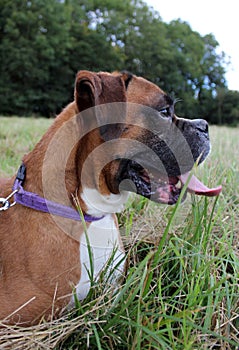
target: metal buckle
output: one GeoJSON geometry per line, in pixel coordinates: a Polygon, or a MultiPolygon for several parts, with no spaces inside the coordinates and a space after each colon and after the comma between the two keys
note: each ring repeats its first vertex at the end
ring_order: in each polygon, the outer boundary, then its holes
{"type": "Polygon", "coordinates": [[[10,208],[10,202],[4,198],[0,198],[0,211],[4,211],[10,208]]]}
{"type": "Polygon", "coordinates": [[[15,205],[16,204],[15,200],[13,203],[10,203],[9,199],[14,196],[15,193],[19,191],[17,190],[19,189],[15,190],[6,198],[0,198],[0,213],[1,211],[5,211],[7,210],[11,207],[15,205]]]}

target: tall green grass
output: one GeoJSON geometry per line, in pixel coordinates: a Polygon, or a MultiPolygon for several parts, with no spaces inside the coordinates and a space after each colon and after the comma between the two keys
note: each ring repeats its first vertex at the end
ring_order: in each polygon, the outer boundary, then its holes
{"type": "MultiPolygon", "coordinates": [[[[188,195],[186,202],[178,206],[171,207],[155,204],[138,197],[132,197],[123,213],[119,215],[120,228],[127,254],[128,269],[125,277],[117,289],[113,288],[107,279],[101,278],[98,283],[92,283],[91,294],[84,302],[76,302],[76,307],[71,313],[67,313],[60,319],[27,329],[12,328],[7,331],[0,331],[0,348],[6,348],[9,343],[12,349],[171,349],[179,350],[210,349],[236,349],[239,345],[239,184],[239,129],[211,127],[212,151],[205,163],[197,169],[197,176],[210,186],[223,184],[223,193],[217,198],[207,198],[188,195]]],[[[0,136],[1,168],[2,174],[9,175],[16,171],[23,150],[28,151],[51,121],[42,120],[10,119],[0,119],[0,136]]]]}

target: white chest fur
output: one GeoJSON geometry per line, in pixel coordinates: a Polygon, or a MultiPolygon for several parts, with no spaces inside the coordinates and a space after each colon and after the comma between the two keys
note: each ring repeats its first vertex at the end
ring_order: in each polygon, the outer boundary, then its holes
{"type": "Polygon", "coordinates": [[[86,297],[90,287],[90,274],[92,273],[94,280],[96,279],[109,261],[110,261],[110,266],[106,268],[108,272],[113,271],[112,277],[115,281],[121,275],[124,269],[125,260],[124,257],[124,253],[120,236],[114,220],[114,216],[111,214],[107,214],[103,219],[91,223],[87,231],[87,235],[84,233],[81,239],[80,246],[81,274],[81,279],[76,287],[77,299],[82,300],[86,297]],[[91,272],[91,259],[93,263],[93,268],[91,272]],[[89,246],[87,242],[87,236],[89,240],[89,246]]]}
{"type": "Polygon", "coordinates": [[[84,188],[81,194],[81,197],[87,207],[87,214],[89,214],[93,216],[101,216],[102,214],[109,213],[117,213],[121,212],[124,208],[124,206],[127,201],[129,197],[129,193],[125,191],[120,192],[122,193],[116,194],[102,195],[100,192],[95,189],[88,188],[84,188]]]}

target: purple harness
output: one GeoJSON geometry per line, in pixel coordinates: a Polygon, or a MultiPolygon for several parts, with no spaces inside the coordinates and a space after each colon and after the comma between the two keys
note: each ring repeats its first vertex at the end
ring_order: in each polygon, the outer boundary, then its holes
{"type": "MultiPolygon", "coordinates": [[[[60,204],[54,202],[46,199],[34,193],[23,190],[23,183],[25,179],[26,173],[26,168],[24,164],[22,164],[19,169],[13,186],[13,191],[18,191],[14,195],[14,201],[17,203],[32,209],[51,214],[78,221],[82,221],[81,217],[79,213],[76,209],[60,204]]],[[[84,215],[84,221],[89,222],[97,221],[103,218],[104,216],[99,217],[95,217],[85,214],[84,215]]]]}

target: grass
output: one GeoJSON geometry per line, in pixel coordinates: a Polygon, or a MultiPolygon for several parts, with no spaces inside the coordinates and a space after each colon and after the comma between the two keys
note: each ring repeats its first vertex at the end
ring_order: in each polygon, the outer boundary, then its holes
{"type": "MultiPolygon", "coordinates": [[[[90,297],[81,303],[77,302],[77,308],[70,313],[66,313],[62,318],[30,328],[22,329],[15,327],[0,331],[0,348],[23,349],[136,349],[190,350],[199,349],[237,349],[239,345],[239,188],[239,130],[225,127],[211,127],[212,152],[205,164],[197,169],[197,176],[210,186],[223,184],[223,192],[217,199],[192,196],[188,195],[186,202],[179,206],[172,207],[157,205],[139,197],[132,197],[125,211],[119,216],[120,228],[127,253],[128,267],[125,279],[116,291],[102,278],[98,284],[93,284],[90,297]]],[[[23,154],[29,151],[52,121],[42,119],[0,118],[1,175],[12,175],[17,169],[23,154]]]]}
{"type": "Polygon", "coordinates": [[[29,118],[24,118],[12,117],[10,118],[0,117],[0,150],[1,154],[0,158],[1,162],[0,171],[0,176],[12,176],[16,171],[19,163],[20,167],[22,157],[31,150],[42,135],[46,131],[52,120],[40,118],[33,119],[29,122],[29,118]]]}

